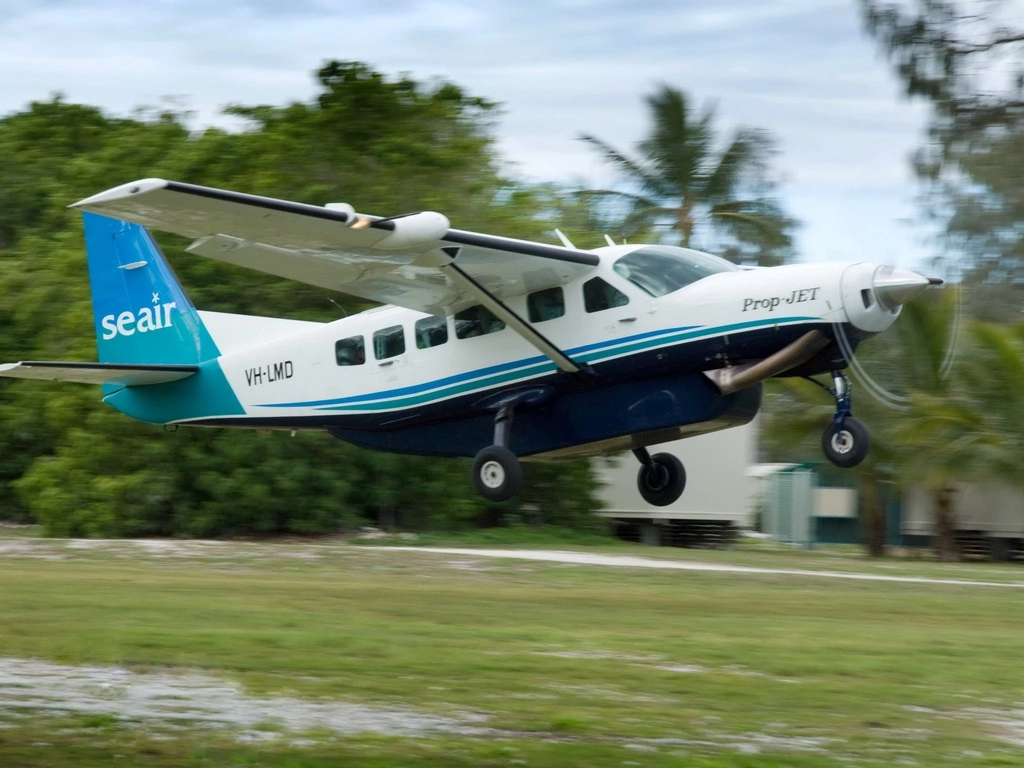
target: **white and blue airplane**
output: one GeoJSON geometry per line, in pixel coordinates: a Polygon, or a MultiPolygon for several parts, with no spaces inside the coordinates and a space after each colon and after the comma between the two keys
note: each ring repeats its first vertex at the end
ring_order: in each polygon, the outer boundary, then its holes
{"type": "Polygon", "coordinates": [[[560,460],[632,450],[640,462],[637,487],[648,502],[663,506],[676,501],[685,486],[685,469],[672,453],[649,454],[648,446],[747,423],[758,411],[763,379],[831,373],[836,411],[821,440],[827,457],[839,466],[855,466],[868,453],[869,433],[850,413],[849,356],[861,341],[890,327],[905,302],[939,280],[872,263],[827,263],[744,269],[708,253],[662,245],[619,245],[583,250],[457,230],[438,212],[383,218],[358,214],[348,204],[308,205],[160,179],[145,179],[116,187],[73,204],[83,211],[99,363],[26,361],[0,366],[2,376],[102,384],[104,402],[133,418],[164,425],[325,430],[337,437],[372,449],[415,454],[474,457],[472,476],[479,493],[494,501],[508,499],[521,484],[520,458],[560,460]],[[189,252],[385,304],[327,324],[203,311],[193,305],[146,227],[191,237],[189,252]]]}

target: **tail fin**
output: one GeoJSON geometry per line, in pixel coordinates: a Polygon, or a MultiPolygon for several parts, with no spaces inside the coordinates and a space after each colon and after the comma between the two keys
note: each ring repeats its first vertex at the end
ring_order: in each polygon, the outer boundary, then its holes
{"type": "Polygon", "coordinates": [[[142,226],[86,212],[83,216],[99,358],[104,363],[159,364],[196,364],[218,357],[220,353],[197,312],[148,230],[142,226]]]}

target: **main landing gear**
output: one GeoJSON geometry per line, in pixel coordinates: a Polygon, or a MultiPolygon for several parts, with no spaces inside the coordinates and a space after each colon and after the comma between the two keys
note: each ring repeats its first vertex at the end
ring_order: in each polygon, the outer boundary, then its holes
{"type": "Polygon", "coordinates": [[[496,502],[505,501],[517,492],[522,482],[522,468],[517,457],[508,447],[515,404],[511,402],[501,406],[498,410],[494,423],[494,444],[484,448],[475,455],[472,468],[472,478],[478,493],[488,500],[496,502]]]}
{"type": "Polygon", "coordinates": [[[645,447],[632,450],[634,454],[641,463],[637,478],[638,490],[645,501],[655,506],[666,506],[673,503],[681,496],[686,484],[686,474],[682,462],[671,453],[658,453],[651,456],[645,447]]]}
{"type": "Polygon", "coordinates": [[[865,426],[851,415],[850,382],[844,371],[834,369],[831,373],[835,387],[822,386],[836,399],[836,412],[832,422],[825,430],[822,436],[823,451],[830,462],[842,468],[851,468],[861,463],[867,456],[870,445],[870,436],[865,426]]]}

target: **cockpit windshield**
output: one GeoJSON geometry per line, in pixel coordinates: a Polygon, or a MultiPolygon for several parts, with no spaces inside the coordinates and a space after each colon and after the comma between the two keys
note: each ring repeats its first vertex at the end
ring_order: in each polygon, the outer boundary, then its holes
{"type": "Polygon", "coordinates": [[[739,267],[719,257],[693,250],[670,246],[650,246],[632,252],[620,258],[613,266],[614,271],[655,298],[675,291],[713,274],[739,270],[739,267]]]}

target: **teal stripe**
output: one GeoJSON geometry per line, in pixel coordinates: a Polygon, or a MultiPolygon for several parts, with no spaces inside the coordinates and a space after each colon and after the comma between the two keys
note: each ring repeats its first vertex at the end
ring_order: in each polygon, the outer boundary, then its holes
{"type": "Polygon", "coordinates": [[[512,372],[472,381],[417,395],[362,404],[351,404],[320,408],[316,410],[341,411],[389,410],[409,407],[443,399],[474,390],[496,386],[509,382],[520,381],[548,373],[553,373],[557,368],[551,361],[512,372]]]}

